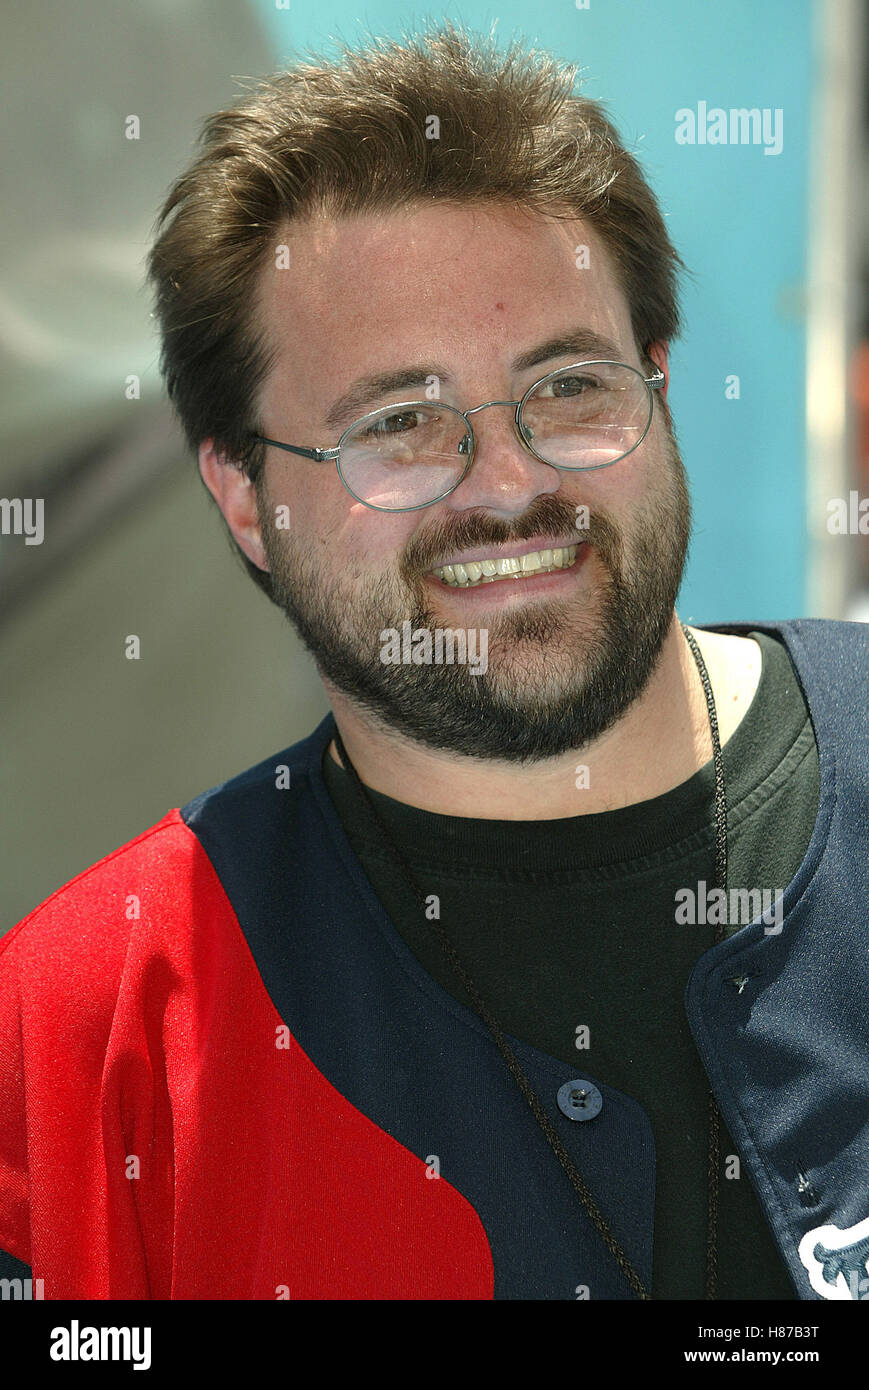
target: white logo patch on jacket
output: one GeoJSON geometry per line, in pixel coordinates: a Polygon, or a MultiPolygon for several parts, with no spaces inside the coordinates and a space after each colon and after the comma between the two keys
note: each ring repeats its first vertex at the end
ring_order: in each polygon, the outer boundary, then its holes
{"type": "Polygon", "coordinates": [[[823,1298],[835,1300],[849,1299],[856,1300],[869,1299],[869,1217],[853,1226],[843,1229],[831,1224],[816,1227],[806,1233],[799,1243],[799,1257],[808,1274],[812,1288],[823,1298]]]}

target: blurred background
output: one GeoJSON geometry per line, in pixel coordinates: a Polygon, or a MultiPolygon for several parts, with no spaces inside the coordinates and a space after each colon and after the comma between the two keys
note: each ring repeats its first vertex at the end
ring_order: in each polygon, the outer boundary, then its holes
{"type": "MultiPolygon", "coordinates": [[[[357,7],[342,0],[145,0],[112,6],[104,0],[44,0],[38,7],[4,7],[0,63],[6,100],[0,278],[0,495],[44,499],[44,540],[32,545],[7,522],[0,537],[0,711],[3,723],[0,933],[70,878],[189,799],[310,732],[328,708],[311,662],[287,625],[241,570],[164,399],[143,268],[154,216],[170,184],[189,160],[203,117],[241,94],[237,80],[260,76],[302,56],[418,25],[432,12],[392,0],[357,7]],[[141,660],[124,658],[126,635],[140,636],[141,660]],[[125,138],[129,116],[140,119],[139,139],[125,138]]],[[[467,0],[436,12],[510,41],[517,34],[580,65],[583,93],[602,101],[659,195],[675,243],[693,275],[682,285],[686,331],[671,350],[671,402],[695,506],[695,532],[678,610],[683,620],[706,623],[812,616],[869,620],[869,513],[869,397],[869,206],[865,173],[868,115],[865,0],[741,0],[699,6],[695,0],[562,0],[488,5],[467,0]],[[763,144],[678,144],[676,112],[701,106],[781,111],[781,150],[768,153],[763,144]],[[845,535],[830,520],[844,515],[845,535]]]]}

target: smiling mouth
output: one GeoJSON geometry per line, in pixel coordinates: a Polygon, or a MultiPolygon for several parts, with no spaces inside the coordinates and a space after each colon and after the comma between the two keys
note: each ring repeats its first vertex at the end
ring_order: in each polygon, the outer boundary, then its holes
{"type": "Polygon", "coordinates": [[[548,548],[520,555],[443,565],[431,572],[449,587],[474,587],[486,583],[492,583],[505,579],[523,580],[571,567],[575,561],[580,544],[575,544],[564,547],[548,548]]]}

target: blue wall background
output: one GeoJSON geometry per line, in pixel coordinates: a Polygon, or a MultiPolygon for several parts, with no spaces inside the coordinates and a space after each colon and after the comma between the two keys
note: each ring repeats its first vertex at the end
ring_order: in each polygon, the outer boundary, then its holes
{"type": "Polygon", "coordinates": [[[629,148],[638,156],[668,219],[673,240],[694,278],[683,278],[684,334],[671,348],[671,403],[694,502],[695,529],[679,607],[683,620],[706,622],[787,617],[807,614],[805,587],[804,285],[806,266],[813,0],[731,0],[725,5],[689,0],[589,0],[589,9],[576,9],[575,0],[548,0],[544,7],[507,0],[496,8],[469,0],[433,11],[389,0],[359,6],[339,0],[278,10],[274,0],[252,0],[278,67],[311,49],[333,55],[332,37],[358,45],[369,32],[393,37],[431,17],[450,18],[486,32],[497,19],[496,34],[504,45],[517,34],[580,66],[581,93],[603,102],[629,148]],[[762,145],[678,145],[675,112],[702,102],[709,108],[783,108],[783,152],[766,156],[762,145]],[[740,377],[740,400],[725,399],[725,379],[733,373],[740,377]]]}

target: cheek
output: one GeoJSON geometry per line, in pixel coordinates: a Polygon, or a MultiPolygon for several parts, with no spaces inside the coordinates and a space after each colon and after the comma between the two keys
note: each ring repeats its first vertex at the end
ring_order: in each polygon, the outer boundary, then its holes
{"type": "Polygon", "coordinates": [[[375,511],[354,500],[336,477],[320,479],[321,487],[300,486],[288,494],[295,537],[304,537],[305,548],[328,554],[329,569],[368,573],[397,568],[417,523],[415,514],[389,515],[375,511]]]}
{"type": "Polygon", "coordinates": [[[635,451],[611,466],[584,475],[589,481],[579,484],[577,491],[593,510],[596,504],[618,521],[647,507],[652,498],[668,488],[671,471],[666,442],[662,433],[656,431],[654,435],[650,433],[635,451]]]}
{"type": "Polygon", "coordinates": [[[643,504],[644,499],[648,498],[651,480],[649,463],[645,461],[633,464],[631,455],[607,468],[586,475],[589,481],[580,485],[576,493],[588,505],[592,514],[598,508],[621,527],[643,504]]]}

